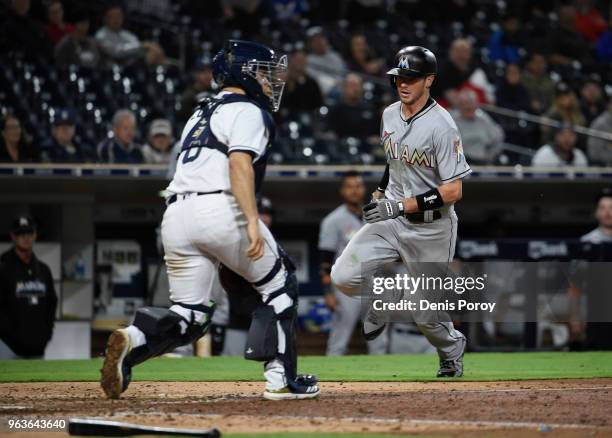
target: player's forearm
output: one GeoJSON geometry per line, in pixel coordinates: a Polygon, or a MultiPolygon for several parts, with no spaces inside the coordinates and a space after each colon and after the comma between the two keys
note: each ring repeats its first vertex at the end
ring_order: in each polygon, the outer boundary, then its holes
{"type": "Polygon", "coordinates": [[[252,164],[252,158],[248,153],[234,152],[229,156],[229,169],[232,192],[238,203],[248,222],[252,222],[258,220],[254,186],[254,172],[252,164]]]}
{"type": "MultiPolygon", "coordinates": [[[[458,201],[462,198],[462,182],[460,179],[437,187],[437,191],[441,198],[443,205],[452,204],[458,201]]],[[[415,213],[423,210],[419,205],[417,197],[403,199],[404,211],[406,213],[415,213]]]]}

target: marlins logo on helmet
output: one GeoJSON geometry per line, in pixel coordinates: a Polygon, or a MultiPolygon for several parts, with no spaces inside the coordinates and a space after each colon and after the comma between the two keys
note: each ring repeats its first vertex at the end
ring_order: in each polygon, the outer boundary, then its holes
{"type": "Polygon", "coordinates": [[[408,60],[408,56],[401,56],[398,63],[398,68],[406,69],[410,69],[409,61],[408,60]]]}

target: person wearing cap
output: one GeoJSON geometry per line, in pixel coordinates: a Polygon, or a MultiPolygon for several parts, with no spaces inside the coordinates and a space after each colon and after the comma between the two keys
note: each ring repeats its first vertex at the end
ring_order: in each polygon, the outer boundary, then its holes
{"type": "Polygon", "coordinates": [[[330,46],[323,29],[318,26],[308,29],[306,34],[308,38],[309,53],[307,59],[307,63],[306,72],[312,77],[316,79],[323,94],[327,95],[339,85],[347,70],[345,63],[341,56],[335,51],[330,46]]]}
{"type": "Polygon", "coordinates": [[[64,69],[71,65],[76,65],[87,68],[95,69],[99,66],[101,57],[98,47],[94,39],[89,35],[90,23],[90,18],[88,12],[84,9],[76,11],[74,15],[75,24],[75,28],[73,32],[67,35],[57,43],[54,52],[57,67],[64,69]]]}
{"type": "Polygon", "coordinates": [[[205,57],[197,60],[192,71],[192,81],[183,92],[180,99],[181,104],[181,108],[177,113],[177,117],[180,122],[184,123],[188,120],[197,104],[201,100],[212,92],[212,83],[213,77],[212,73],[211,60],[205,57]]]}
{"type": "Polygon", "coordinates": [[[142,154],[144,158],[144,162],[148,164],[168,164],[171,156],[171,150],[173,139],[173,135],[171,122],[166,119],[154,119],[149,127],[148,143],[142,147],[142,154]]]}
{"type": "Polygon", "coordinates": [[[577,138],[576,134],[573,129],[572,125],[564,123],[555,130],[553,144],[547,144],[539,148],[532,159],[532,166],[556,166],[558,167],[567,166],[584,167],[589,165],[585,154],[580,149],[576,148],[577,138]]]}
{"type": "Polygon", "coordinates": [[[63,109],[58,112],[54,118],[51,132],[52,136],[42,147],[41,155],[44,162],[63,163],[80,163],[92,161],[92,152],[89,147],[78,145],[75,141],[75,121],[73,113],[67,109],[63,109]]]}
{"type": "Polygon", "coordinates": [[[14,221],[10,235],[14,244],[12,248],[0,256],[0,359],[29,358],[41,358],[53,332],[57,302],[57,298],[50,268],[35,256],[33,249],[37,236],[35,222],[30,215],[20,215],[14,221]]]}

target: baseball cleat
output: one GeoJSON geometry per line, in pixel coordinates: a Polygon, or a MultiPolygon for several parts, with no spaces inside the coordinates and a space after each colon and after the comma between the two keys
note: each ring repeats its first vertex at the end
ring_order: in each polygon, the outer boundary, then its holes
{"type": "Polygon", "coordinates": [[[296,400],[309,399],[316,398],[320,393],[320,389],[318,385],[309,386],[303,387],[299,390],[295,388],[293,389],[288,386],[277,390],[268,390],[266,389],[263,393],[263,398],[267,400],[277,401],[282,400],[296,400]]]}
{"type": "Polygon", "coordinates": [[[101,378],[100,383],[103,390],[107,397],[111,399],[118,399],[121,393],[127,389],[131,378],[131,367],[124,362],[126,355],[132,350],[130,339],[126,329],[116,329],[110,336],[108,340],[107,345],[104,362],[101,371],[101,378]]]}
{"type": "Polygon", "coordinates": [[[437,378],[455,377],[459,377],[463,376],[463,358],[466,346],[466,341],[467,340],[463,339],[463,345],[462,349],[461,354],[458,359],[452,360],[440,360],[440,367],[437,373],[437,378]]]}

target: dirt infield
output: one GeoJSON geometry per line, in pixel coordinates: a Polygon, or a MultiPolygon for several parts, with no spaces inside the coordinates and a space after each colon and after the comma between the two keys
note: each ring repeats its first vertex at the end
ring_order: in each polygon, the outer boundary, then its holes
{"type": "Polygon", "coordinates": [[[322,432],[382,432],[394,434],[408,434],[490,436],[505,436],[516,437],[553,435],[557,437],[612,436],[612,379],[574,379],[566,380],[491,382],[436,382],[424,383],[406,382],[396,383],[322,382],[322,396],[317,400],[282,402],[263,401],[260,396],[264,384],[251,382],[190,382],[184,383],[134,382],[120,400],[106,400],[97,383],[20,383],[0,384],[0,417],[5,424],[7,417],[48,417],[91,416],[151,425],[190,427],[217,427],[223,432],[317,431],[322,432]]]}

